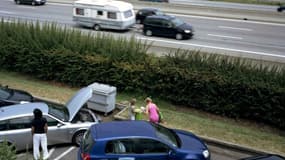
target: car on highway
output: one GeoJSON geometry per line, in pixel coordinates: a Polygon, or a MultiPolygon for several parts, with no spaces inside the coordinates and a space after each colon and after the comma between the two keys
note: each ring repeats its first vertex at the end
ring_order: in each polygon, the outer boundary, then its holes
{"type": "Polygon", "coordinates": [[[156,8],[141,8],[143,9],[139,9],[136,14],[136,23],[139,24],[143,24],[144,21],[147,16],[158,15],[164,15],[164,13],[158,9],[156,8]]]}
{"type": "Polygon", "coordinates": [[[194,35],[194,31],[193,27],[189,24],[174,16],[164,15],[152,15],[154,16],[149,16],[144,20],[143,27],[143,31],[144,35],[149,36],[155,35],[158,36],[169,37],[173,37],[178,40],[193,38],[191,37],[194,35]]]}
{"type": "Polygon", "coordinates": [[[275,154],[265,154],[267,155],[263,155],[253,156],[249,157],[240,159],[241,160],[285,160],[285,157],[275,154]]]}
{"type": "Polygon", "coordinates": [[[104,122],[92,125],[86,133],[85,133],[78,151],[78,160],[94,160],[105,159],[148,160],[148,159],[155,160],[167,160],[171,159],[180,160],[210,160],[210,153],[205,143],[199,138],[192,133],[186,131],[175,129],[170,129],[158,124],[145,121],[112,121],[110,122],[104,122]]]}
{"type": "Polygon", "coordinates": [[[277,9],[278,12],[283,12],[281,11],[285,10],[285,6],[279,6],[277,9]]]}
{"type": "Polygon", "coordinates": [[[49,102],[44,103],[42,102],[37,102],[21,104],[6,106],[0,108],[0,142],[6,141],[10,144],[14,145],[17,151],[24,150],[32,147],[31,122],[33,118],[33,110],[36,108],[40,109],[43,113],[43,117],[47,118],[48,128],[47,138],[48,140],[48,145],[51,145],[63,143],[73,143],[79,145],[81,141],[83,135],[86,130],[92,125],[98,123],[100,119],[89,109],[83,107],[87,100],[91,98],[92,94],[92,89],[87,87],[81,89],[67,102],[66,106],[60,104],[49,102]]]}
{"type": "Polygon", "coordinates": [[[10,88],[7,86],[0,86],[0,107],[11,105],[25,103],[29,102],[33,102],[34,101],[34,97],[29,93],[25,91],[16,89],[10,88]]]}
{"type": "Polygon", "coordinates": [[[34,6],[37,5],[44,5],[46,2],[46,0],[14,0],[16,4],[30,4],[34,6]]]}

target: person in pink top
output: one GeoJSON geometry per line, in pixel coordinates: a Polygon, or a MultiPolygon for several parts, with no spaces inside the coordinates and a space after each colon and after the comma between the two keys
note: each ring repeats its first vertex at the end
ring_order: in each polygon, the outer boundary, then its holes
{"type": "Polygon", "coordinates": [[[148,115],[149,119],[149,121],[155,123],[159,123],[159,108],[152,102],[151,98],[147,97],[149,98],[145,98],[147,99],[145,100],[147,104],[146,107],[145,113],[148,115]]]}

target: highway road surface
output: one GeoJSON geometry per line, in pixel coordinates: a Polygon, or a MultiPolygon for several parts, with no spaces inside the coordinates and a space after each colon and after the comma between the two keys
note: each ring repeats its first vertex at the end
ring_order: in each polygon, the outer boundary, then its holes
{"type": "MultiPolygon", "coordinates": [[[[170,38],[150,37],[144,36],[138,26],[137,27],[126,32],[121,32],[103,31],[115,35],[129,37],[134,36],[138,39],[151,43],[155,46],[161,48],[184,49],[191,49],[205,51],[212,53],[226,54],[239,57],[244,57],[281,62],[281,63],[285,62],[285,24],[279,23],[262,22],[243,20],[219,18],[198,16],[170,13],[193,25],[194,26],[195,34],[193,38],[189,40],[182,40],[180,41],[170,38]]],[[[43,6],[17,5],[11,0],[0,0],[0,17],[10,20],[14,18],[18,19],[37,20],[42,21],[55,22],[72,27],[76,27],[80,29],[84,29],[75,24],[72,20],[72,4],[48,3],[43,6]]],[[[161,49],[160,49],[161,54],[167,54],[161,49]]],[[[90,28],[89,31],[93,31],[90,28]]]]}

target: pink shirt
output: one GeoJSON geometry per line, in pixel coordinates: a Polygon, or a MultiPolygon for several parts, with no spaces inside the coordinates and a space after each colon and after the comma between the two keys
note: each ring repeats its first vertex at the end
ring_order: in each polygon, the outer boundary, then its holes
{"type": "Polygon", "coordinates": [[[148,106],[149,120],[151,122],[158,123],[159,119],[159,116],[157,110],[157,106],[153,103],[149,103],[148,106]]]}

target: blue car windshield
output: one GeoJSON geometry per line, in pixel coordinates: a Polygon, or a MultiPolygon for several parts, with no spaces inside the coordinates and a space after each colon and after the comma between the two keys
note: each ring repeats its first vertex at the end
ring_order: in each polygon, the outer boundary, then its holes
{"type": "Polygon", "coordinates": [[[171,144],[172,146],[176,147],[180,147],[180,140],[179,138],[174,131],[171,130],[162,126],[152,123],[152,124],[156,131],[156,135],[161,139],[162,139],[167,142],[171,144]]]}
{"type": "Polygon", "coordinates": [[[63,105],[61,105],[53,103],[47,103],[49,107],[49,114],[65,122],[67,122],[69,119],[69,114],[67,108],[63,105]]]}
{"type": "Polygon", "coordinates": [[[174,18],[170,21],[176,26],[179,26],[185,23],[180,19],[176,18],[174,18]]]}

